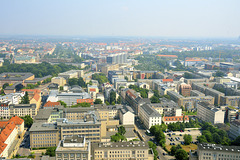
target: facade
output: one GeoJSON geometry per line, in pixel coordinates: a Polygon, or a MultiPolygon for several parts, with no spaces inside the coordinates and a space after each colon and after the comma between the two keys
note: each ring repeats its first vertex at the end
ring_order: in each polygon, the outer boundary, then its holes
{"type": "Polygon", "coordinates": [[[229,159],[236,160],[240,159],[240,147],[238,146],[226,146],[215,144],[205,144],[199,143],[198,146],[197,152],[194,156],[190,150],[189,159],[191,160],[195,159],[200,160],[207,160],[205,159],[214,160],[225,160],[229,159]]]}
{"type": "Polygon", "coordinates": [[[30,101],[30,104],[35,104],[36,106],[36,108],[38,111],[41,105],[41,99],[42,101],[41,97],[42,99],[41,95],[41,91],[38,89],[22,89],[22,91],[27,92],[28,92],[29,97],[30,101]]]}
{"type": "Polygon", "coordinates": [[[224,123],[224,118],[225,112],[218,108],[217,108],[210,104],[205,102],[200,102],[199,104],[198,102],[197,109],[197,117],[202,120],[207,122],[211,122],[212,124],[223,123],[224,123]]]}
{"type": "Polygon", "coordinates": [[[236,139],[239,135],[240,137],[240,120],[234,120],[236,121],[232,121],[230,124],[230,126],[229,137],[232,139],[236,139]]]}
{"type": "Polygon", "coordinates": [[[54,124],[48,123],[37,122],[33,123],[29,131],[30,133],[30,147],[33,148],[48,147],[57,146],[59,143],[59,130],[54,124]]]}
{"type": "Polygon", "coordinates": [[[51,79],[51,83],[54,83],[60,85],[58,86],[63,86],[67,83],[65,78],[61,77],[54,77],[51,79]]]}
{"type": "Polygon", "coordinates": [[[161,116],[162,118],[161,114],[159,114],[153,107],[152,108],[150,104],[145,104],[141,106],[140,105],[139,113],[139,117],[140,119],[143,123],[146,128],[149,129],[152,127],[150,126],[157,125],[161,125],[161,116]]]}
{"type": "Polygon", "coordinates": [[[174,123],[179,122],[189,122],[189,117],[187,116],[173,116],[171,117],[163,117],[163,122],[166,124],[174,123]]]}
{"type": "Polygon", "coordinates": [[[78,78],[83,76],[84,75],[83,70],[72,70],[68,71],[61,73],[58,74],[58,77],[62,77],[67,80],[71,78],[78,78]]]}
{"type": "Polygon", "coordinates": [[[56,149],[56,160],[91,160],[91,145],[90,141],[86,141],[86,139],[85,138],[78,135],[73,135],[71,136],[67,136],[61,141],[59,143],[56,149]]]}
{"type": "Polygon", "coordinates": [[[234,107],[235,106],[239,107],[240,103],[240,96],[222,96],[220,100],[220,105],[233,106],[234,107]]]}
{"type": "Polygon", "coordinates": [[[152,160],[154,159],[154,155],[153,152],[149,147],[147,142],[137,141],[133,142],[117,142],[97,143],[93,143],[92,146],[92,160],[100,160],[104,159],[113,160],[119,159],[117,160],[127,160],[131,159],[142,160],[152,160]]]}
{"type": "Polygon", "coordinates": [[[139,112],[139,107],[144,103],[142,98],[136,93],[137,92],[131,89],[128,89],[126,92],[125,100],[128,102],[135,112],[137,115],[139,112]]]}
{"type": "Polygon", "coordinates": [[[117,53],[119,54],[114,54],[107,56],[107,63],[112,64],[120,64],[128,62],[127,61],[127,53],[117,53]]]}
{"type": "Polygon", "coordinates": [[[24,133],[24,120],[16,116],[13,116],[10,120],[6,121],[0,121],[0,157],[3,158],[12,158],[12,155],[17,153],[13,150],[18,150],[19,145],[17,142],[17,144],[14,142],[19,141],[23,137],[24,133]]]}
{"type": "Polygon", "coordinates": [[[18,105],[11,104],[13,105],[9,105],[9,115],[8,117],[16,116],[23,117],[27,115],[29,115],[33,118],[37,115],[37,111],[38,112],[35,104],[16,104],[18,105]]]}
{"type": "Polygon", "coordinates": [[[130,106],[125,106],[119,110],[119,115],[120,123],[123,125],[134,125],[134,123],[135,117],[134,112],[130,106]]]}
{"type": "Polygon", "coordinates": [[[68,105],[66,106],[70,106],[73,105],[77,103],[77,99],[90,99],[90,95],[88,93],[84,92],[82,93],[61,93],[57,94],[57,100],[60,100],[66,103],[68,105]]]}
{"type": "Polygon", "coordinates": [[[180,85],[180,89],[179,92],[184,96],[190,96],[190,93],[192,89],[190,84],[184,84],[184,83],[180,85]]]}

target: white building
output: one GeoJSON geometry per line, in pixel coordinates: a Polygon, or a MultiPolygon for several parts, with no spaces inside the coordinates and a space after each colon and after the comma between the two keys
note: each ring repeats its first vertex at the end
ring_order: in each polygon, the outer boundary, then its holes
{"type": "Polygon", "coordinates": [[[134,121],[135,117],[134,112],[130,106],[124,106],[124,107],[120,109],[119,113],[120,123],[123,125],[134,125],[134,121]]]}
{"type": "Polygon", "coordinates": [[[159,114],[153,107],[152,108],[150,104],[145,104],[139,107],[139,117],[140,119],[148,130],[149,128],[150,130],[151,126],[156,125],[161,125],[161,116],[162,118],[161,114],[159,114]]]}
{"type": "Polygon", "coordinates": [[[198,102],[197,109],[197,117],[202,120],[207,122],[211,122],[212,124],[223,123],[224,123],[224,120],[225,112],[223,111],[219,108],[217,108],[213,106],[206,102],[200,102],[199,104],[198,102]]]}
{"type": "Polygon", "coordinates": [[[230,124],[230,126],[229,137],[232,139],[236,139],[239,135],[240,137],[240,120],[234,120],[236,121],[232,121],[230,124]]]}

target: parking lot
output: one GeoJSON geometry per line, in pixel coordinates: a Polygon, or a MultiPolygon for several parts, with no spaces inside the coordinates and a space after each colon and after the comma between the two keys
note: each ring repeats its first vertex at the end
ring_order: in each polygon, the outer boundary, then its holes
{"type": "Polygon", "coordinates": [[[166,145],[175,145],[182,144],[183,146],[184,142],[183,138],[185,134],[190,134],[192,137],[192,142],[196,143],[195,142],[197,141],[197,137],[201,135],[201,131],[199,130],[187,130],[186,128],[186,130],[182,132],[178,131],[172,132],[167,132],[165,133],[166,139],[166,145]]]}

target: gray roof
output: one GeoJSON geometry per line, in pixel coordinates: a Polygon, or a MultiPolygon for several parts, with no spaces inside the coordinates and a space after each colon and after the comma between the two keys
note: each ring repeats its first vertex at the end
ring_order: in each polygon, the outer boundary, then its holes
{"type": "Polygon", "coordinates": [[[35,123],[33,123],[29,131],[31,132],[38,131],[58,131],[58,129],[57,129],[55,124],[51,123],[46,124],[48,123],[37,122],[35,123]]]}
{"type": "Polygon", "coordinates": [[[53,110],[53,108],[48,108],[50,109],[40,109],[38,112],[37,117],[36,115],[35,120],[47,120],[50,116],[53,110]]]}
{"type": "Polygon", "coordinates": [[[158,112],[153,108],[149,105],[151,104],[145,104],[141,106],[140,106],[148,115],[150,117],[161,117],[161,114],[158,113],[160,112],[158,112]]]}
{"type": "Polygon", "coordinates": [[[211,151],[215,151],[216,153],[216,151],[223,152],[235,153],[239,153],[240,155],[240,146],[226,146],[215,144],[199,143],[198,145],[198,149],[201,150],[211,151]]]}
{"type": "Polygon", "coordinates": [[[36,108],[36,104],[12,104],[8,106],[10,107],[8,108],[34,108],[32,109],[36,108]]]}
{"type": "Polygon", "coordinates": [[[14,72],[16,73],[8,72],[3,72],[5,73],[1,73],[0,76],[0,81],[9,81],[7,80],[12,81],[22,81],[34,75],[35,74],[33,74],[29,72],[24,73],[20,72],[14,72]]]}
{"type": "Polygon", "coordinates": [[[109,150],[111,147],[111,150],[116,149],[116,150],[119,149],[124,149],[128,150],[130,148],[135,149],[133,148],[138,149],[149,149],[148,143],[147,142],[139,141],[136,141],[132,142],[109,142],[103,143],[105,142],[97,143],[92,143],[93,152],[96,148],[97,149],[109,150]]]}

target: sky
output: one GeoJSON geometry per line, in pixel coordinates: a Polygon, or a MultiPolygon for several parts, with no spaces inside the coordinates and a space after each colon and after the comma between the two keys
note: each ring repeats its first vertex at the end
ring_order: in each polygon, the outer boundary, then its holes
{"type": "Polygon", "coordinates": [[[79,36],[135,36],[139,37],[143,36],[166,37],[220,37],[231,38],[240,36],[240,0],[0,0],[0,35],[56,35],[79,36]]]}

